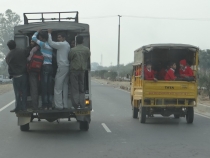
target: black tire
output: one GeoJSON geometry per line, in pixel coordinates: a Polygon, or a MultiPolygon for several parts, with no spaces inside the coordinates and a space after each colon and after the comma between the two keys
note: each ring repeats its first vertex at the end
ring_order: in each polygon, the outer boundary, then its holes
{"type": "Polygon", "coordinates": [[[27,124],[23,125],[20,126],[20,130],[23,131],[29,131],[30,127],[28,122],[27,124]]]}
{"type": "Polygon", "coordinates": [[[80,124],[80,130],[84,131],[88,131],[89,129],[89,122],[83,121],[81,121],[80,124]]]}
{"type": "Polygon", "coordinates": [[[174,114],[174,118],[177,119],[181,118],[180,117],[180,115],[178,114],[174,114]]]}
{"type": "Polygon", "coordinates": [[[133,118],[138,118],[138,112],[139,110],[137,109],[139,108],[133,107],[133,118]]]}
{"type": "Polygon", "coordinates": [[[140,123],[145,123],[146,121],[146,107],[144,107],[140,106],[139,111],[139,119],[140,123]]]}
{"type": "Polygon", "coordinates": [[[192,107],[188,107],[187,109],[186,120],[188,124],[189,124],[193,123],[194,117],[194,108],[192,107]]]}

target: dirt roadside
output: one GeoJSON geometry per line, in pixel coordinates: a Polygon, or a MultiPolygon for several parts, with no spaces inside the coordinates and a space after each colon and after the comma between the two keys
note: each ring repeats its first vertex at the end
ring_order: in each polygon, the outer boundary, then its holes
{"type": "MultiPolygon", "coordinates": [[[[111,81],[103,79],[93,78],[92,79],[103,84],[106,84],[112,86],[116,88],[120,88],[125,90],[130,91],[130,82],[120,81],[111,81]]],[[[206,95],[205,97],[200,95],[199,94],[198,99],[199,104],[204,104],[208,106],[210,106],[210,100],[206,95]]]]}
{"type": "Polygon", "coordinates": [[[9,84],[0,84],[0,95],[1,95],[12,90],[13,90],[13,86],[12,83],[7,83],[9,84]]]}

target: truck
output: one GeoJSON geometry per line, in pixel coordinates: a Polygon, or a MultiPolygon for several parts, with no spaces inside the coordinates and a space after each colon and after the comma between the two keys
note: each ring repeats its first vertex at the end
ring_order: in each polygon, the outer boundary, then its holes
{"type": "MultiPolygon", "coordinates": [[[[32,36],[36,31],[40,29],[44,30],[51,29],[53,30],[52,37],[53,41],[57,39],[57,33],[63,31],[66,35],[66,40],[70,42],[70,41],[74,41],[77,35],[82,35],[84,39],[83,44],[89,48],[90,48],[90,40],[89,25],[87,24],[79,23],[78,11],[67,12],[50,12],[28,13],[23,13],[24,19],[24,24],[14,27],[14,39],[16,43],[17,47],[25,49],[28,47],[32,36]]],[[[80,125],[80,130],[88,131],[91,120],[92,102],[91,90],[90,81],[91,83],[90,77],[90,73],[91,69],[90,64],[90,59],[89,59],[85,73],[84,81],[85,85],[85,108],[78,110],[73,107],[71,99],[71,91],[69,91],[69,108],[64,110],[33,110],[33,112],[16,112],[16,114],[20,128],[21,131],[28,131],[30,128],[30,123],[32,123],[34,119],[42,120],[46,120],[50,122],[58,121],[62,119],[67,119],[70,121],[71,118],[75,118],[80,125]]],[[[27,99],[27,106],[31,104],[31,99],[30,94],[27,99]]],[[[39,105],[36,106],[41,107],[41,96],[39,96],[39,105]]],[[[56,65],[54,65],[54,71],[56,74],[56,65]]],[[[69,89],[70,87],[70,81],[69,83],[69,89]]]]}

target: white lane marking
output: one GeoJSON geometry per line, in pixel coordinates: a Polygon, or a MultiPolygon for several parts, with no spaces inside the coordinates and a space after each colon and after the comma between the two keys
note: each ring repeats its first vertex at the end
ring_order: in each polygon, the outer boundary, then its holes
{"type": "Polygon", "coordinates": [[[200,116],[203,117],[210,119],[210,116],[206,116],[206,115],[195,112],[195,114],[200,116]]]}
{"type": "Polygon", "coordinates": [[[0,113],[2,111],[11,105],[16,101],[14,100],[12,101],[0,109],[0,113]]]}
{"type": "Polygon", "coordinates": [[[102,123],[102,125],[106,131],[106,132],[111,133],[111,130],[107,127],[105,123],[102,123]]]}

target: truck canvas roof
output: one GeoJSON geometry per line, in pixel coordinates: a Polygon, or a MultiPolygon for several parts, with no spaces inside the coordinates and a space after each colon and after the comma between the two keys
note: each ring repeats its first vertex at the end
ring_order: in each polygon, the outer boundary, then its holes
{"type": "Polygon", "coordinates": [[[136,50],[134,51],[137,52],[144,50],[148,51],[148,52],[154,49],[188,49],[192,50],[197,51],[199,48],[195,46],[187,44],[174,44],[169,43],[165,44],[152,44],[143,46],[136,50]]]}
{"type": "Polygon", "coordinates": [[[14,33],[17,34],[22,34],[36,31],[41,28],[41,29],[46,30],[50,28],[50,29],[57,30],[66,30],[76,32],[89,32],[89,26],[88,24],[84,24],[80,23],[70,22],[63,21],[61,22],[53,22],[37,23],[33,23],[22,25],[16,26],[14,29],[14,33]]]}

